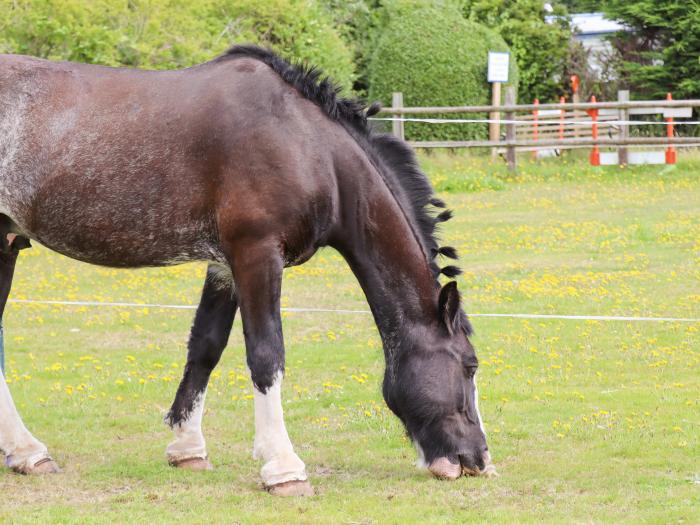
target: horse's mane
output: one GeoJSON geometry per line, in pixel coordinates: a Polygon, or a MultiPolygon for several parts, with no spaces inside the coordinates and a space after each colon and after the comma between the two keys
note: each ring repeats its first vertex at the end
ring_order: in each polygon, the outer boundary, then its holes
{"type": "MultiPolygon", "coordinates": [[[[440,268],[435,260],[439,254],[453,259],[457,258],[456,250],[450,246],[440,247],[436,237],[436,228],[438,224],[452,218],[452,213],[449,209],[436,214],[433,208],[444,208],[446,203],[434,197],[432,188],[425,174],[421,171],[414,153],[408,144],[392,135],[378,132],[368,125],[367,117],[381,111],[378,102],[368,106],[363,101],[339,96],[340,88],[324,75],[320,69],[299,64],[293,64],[268,49],[252,45],[236,45],[229,50],[217,60],[240,57],[252,58],[263,62],[307,99],[319,106],[329,118],[341,124],[353,135],[368,154],[399,203],[424,251],[436,280],[440,273],[452,278],[462,273],[458,267],[451,265],[440,268]]],[[[463,328],[470,333],[469,325],[465,318],[463,328]]]]}

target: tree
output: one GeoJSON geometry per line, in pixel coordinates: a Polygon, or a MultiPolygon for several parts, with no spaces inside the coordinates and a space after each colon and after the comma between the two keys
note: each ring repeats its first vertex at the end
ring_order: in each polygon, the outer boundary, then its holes
{"type": "Polygon", "coordinates": [[[497,30],[511,49],[520,72],[519,83],[519,99],[524,102],[530,102],[535,98],[545,101],[557,100],[563,92],[563,83],[569,49],[571,33],[565,7],[555,6],[552,13],[545,13],[543,0],[462,0],[462,11],[465,17],[484,24],[497,30]],[[544,21],[547,14],[554,15],[550,22],[544,21]]]}
{"type": "Polygon", "coordinates": [[[605,2],[602,0],[564,0],[559,2],[558,2],[566,7],[569,13],[584,13],[597,12],[601,11],[605,2]]]}
{"type": "Polygon", "coordinates": [[[611,42],[620,55],[618,70],[621,85],[629,88],[634,96],[641,98],[664,98],[669,91],[676,98],[696,98],[700,96],[700,3],[696,0],[612,0],[604,4],[604,11],[607,17],[625,24],[631,31],[617,33],[611,42]]]}

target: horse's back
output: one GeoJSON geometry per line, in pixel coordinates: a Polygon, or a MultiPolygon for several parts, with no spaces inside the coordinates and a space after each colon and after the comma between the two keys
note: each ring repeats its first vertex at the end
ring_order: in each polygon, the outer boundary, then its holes
{"type": "Polygon", "coordinates": [[[147,71],[48,61],[9,55],[0,58],[0,211],[14,219],[21,231],[60,252],[94,263],[124,266],[158,265],[197,259],[223,260],[218,246],[222,225],[235,237],[257,230],[260,235],[271,234],[260,230],[261,224],[276,225],[276,217],[291,225],[304,210],[299,208],[304,201],[332,191],[329,155],[313,147],[323,121],[312,106],[265,65],[252,59],[227,60],[178,71],[147,71]]]}

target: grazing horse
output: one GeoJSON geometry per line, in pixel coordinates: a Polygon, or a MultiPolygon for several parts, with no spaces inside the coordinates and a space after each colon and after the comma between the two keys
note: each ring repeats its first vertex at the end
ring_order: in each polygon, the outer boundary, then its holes
{"type": "MultiPolygon", "coordinates": [[[[290,64],[269,50],[238,45],[211,62],[183,70],[157,72],[42,60],[24,56],[0,54],[0,314],[8,296],[18,250],[33,240],[69,257],[99,265],[134,268],[208,260],[208,271],[190,335],[184,375],[166,420],[176,436],[165,452],[171,465],[193,469],[210,469],[201,426],[208,379],[226,345],[237,307],[241,309],[248,365],[254,387],[255,430],[254,456],[262,460],[261,480],[274,495],[311,493],[303,461],[295,454],[284,423],[280,394],[285,360],[279,301],[283,268],[306,262],[322,246],[331,246],[343,255],[364,291],[382,339],[386,363],[382,393],[390,409],[402,421],[422,461],[435,476],[450,479],[493,472],[479,410],[475,376],[478,360],[468,338],[471,330],[454,280],[440,288],[438,275],[457,276],[458,267],[437,267],[437,256],[457,257],[454,248],[439,247],[433,234],[437,223],[451,218],[442,201],[436,199],[410,148],[397,138],[371,130],[366,118],[380,109],[337,96],[338,90],[316,70],[290,64]]],[[[21,474],[59,471],[46,448],[23,424],[0,374],[0,446],[8,466],[21,474]]]]}

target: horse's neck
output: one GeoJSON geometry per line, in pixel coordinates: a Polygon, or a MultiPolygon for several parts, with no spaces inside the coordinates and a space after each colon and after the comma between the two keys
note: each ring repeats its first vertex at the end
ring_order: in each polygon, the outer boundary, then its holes
{"type": "Polygon", "coordinates": [[[338,247],[345,257],[363,289],[383,340],[385,351],[389,353],[397,343],[397,338],[407,336],[413,328],[437,318],[437,285],[426,255],[415,232],[397,201],[379,175],[375,173],[362,187],[362,192],[358,199],[352,199],[344,213],[345,218],[341,235],[342,241],[338,247]]]}

